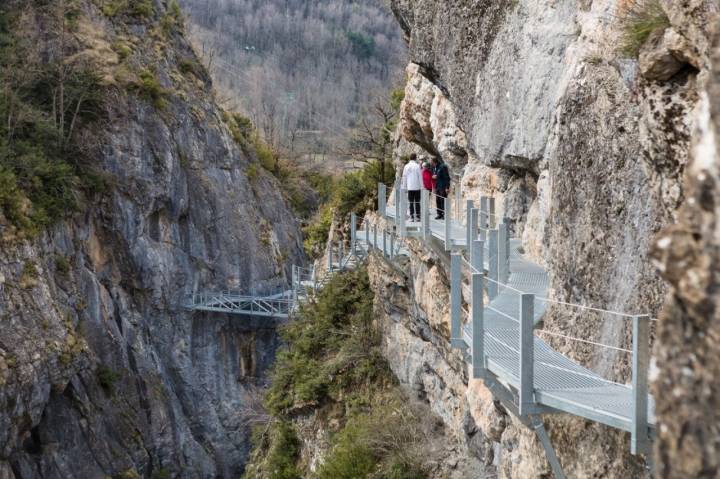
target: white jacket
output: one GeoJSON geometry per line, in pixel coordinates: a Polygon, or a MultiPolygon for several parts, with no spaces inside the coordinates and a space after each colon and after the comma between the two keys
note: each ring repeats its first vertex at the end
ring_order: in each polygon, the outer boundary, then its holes
{"type": "Polygon", "coordinates": [[[416,161],[410,160],[405,166],[403,170],[401,188],[408,191],[417,191],[422,189],[423,185],[422,176],[422,172],[420,164],[416,161]]]}

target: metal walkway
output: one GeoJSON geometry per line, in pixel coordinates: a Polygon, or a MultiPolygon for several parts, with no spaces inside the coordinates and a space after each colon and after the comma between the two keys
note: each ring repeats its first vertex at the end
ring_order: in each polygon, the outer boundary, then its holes
{"type": "MultiPolygon", "coordinates": [[[[432,219],[437,210],[431,206],[429,194],[423,191],[420,222],[407,219],[407,195],[400,192],[399,201],[388,201],[385,185],[379,185],[380,214],[401,241],[406,238],[439,243],[450,254],[451,292],[451,339],[453,347],[461,350],[470,366],[473,378],[482,380],[505,407],[538,433],[556,477],[564,477],[558,460],[539,419],[542,414],[567,413],[630,432],[632,453],[649,455],[655,427],[654,400],[648,393],[647,382],[650,355],[649,344],[650,317],[646,315],[620,315],[633,321],[632,384],[620,384],[607,379],[563,355],[535,334],[535,328],[552,300],[548,299],[548,274],[543,268],[521,255],[521,240],[509,238],[509,221],[495,216],[494,199],[482,197],[479,208],[471,201],[462,204],[459,198],[448,198],[445,219],[432,219]]],[[[365,231],[360,233],[373,248],[384,251],[376,238],[365,231]]],[[[568,305],[582,309],[583,305],[568,305]]]]}
{"type": "MultiPolygon", "coordinates": [[[[231,293],[198,293],[190,295],[186,306],[191,310],[271,317],[288,317],[305,301],[323,287],[334,272],[355,268],[374,250],[387,259],[411,255],[406,240],[412,238],[441,247],[449,254],[451,283],[451,342],[453,347],[460,350],[471,367],[473,379],[482,379],[495,398],[537,434],[557,479],[565,478],[541,419],[544,414],[567,413],[631,433],[631,452],[650,456],[651,440],[655,432],[654,400],[648,393],[650,316],[616,313],[633,322],[632,373],[632,384],[620,384],[606,379],[555,350],[537,334],[544,333],[574,339],[564,335],[535,329],[548,306],[548,275],[544,268],[532,262],[521,254],[521,240],[509,238],[509,221],[495,216],[494,198],[481,197],[479,208],[471,201],[462,203],[459,197],[446,199],[445,219],[432,219],[439,211],[431,206],[429,193],[423,191],[420,222],[407,219],[407,196],[396,184],[399,200],[388,198],[386,186],[381,184],[378,191],[380,221],[363,220],[362,229],[358,229],[358,218],[352,214],[350,248],[346,251],[342,245],[330,246],[326,266],[320,271],[293,267],[292,288],[274,295],[262,296],[247,296],[231,293]]],[[[598,310],[580,305],[562,304],[581,309],[598,310]]]]}
{"type": "Polygon", "coordinates": [[[188,309],[194,311],[222,313],[283,319],[291,316],[302,303],[322,289],[333,274],[342,271],[352,270],[366,259],[368,252],[368,246],[366,241],[357,238],[352,243],[352,248],[345,250],[342,244],[329,246],[327,267],[320,269],[315,268],[307,269],[297,266],[293,266],[291,288],[273,294],[263,295],[246,295],[236,292],[227,291],[217,292],[197,292],[188,295],[184,305],[188,309]]]}

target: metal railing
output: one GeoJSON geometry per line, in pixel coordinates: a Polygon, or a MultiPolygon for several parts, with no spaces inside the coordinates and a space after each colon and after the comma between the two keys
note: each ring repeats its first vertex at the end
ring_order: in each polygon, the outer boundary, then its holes
{"type": "MultiPolygon", "coordinates": [[[[502,348],[509,353],[517,355],[518,413],[522,416],[545,407],[536,401],[543,395],[538,392],[535,375],[536,367],[557,370],[567,378],[568,384],[581,387],[604,384],[615,393],[630,396],[631,420],[616,420],[610,410],[606,415],[591,413],[569,405],[564,410],[631,432],[631,450],[633,454],[648,454],[650,445],[648,408],[650,399],[648,392],[649,346],[651,317],[646,314],[631,314],[546,298],[547,284],[533,290],[510,277],[525,274],[517,269],[529,262],[520,258],[511,260],[510,237],[510,221],[496,214],[494,197],[481,197],[479,207],[469,199],[463,206],[458,194],[454,200],[444,197],[446,214],[442,222],[430,218],[430,213],[438,209],[429,202],[436,197],[425,190],[421,195],[421,222],[408,222],[406,191],[396,189],[392,203],[388,200],[385,187],[379,187],[380,214],[397,225],[402,238],[413,237],[428,240],[433,237],[443,242],[446,250],[451,253],[450,277],[451,287],[451,345],[469,353],[474,378],[485,379],[494,373],[493,357],[487,354],[486,340],[492,341],[492,348],[502,348]],[[535,325],[549,303],[585,311],[592,311],[633,320],[632,350],[544,329],[536,330],[535,325]],[[604,379],[564,358],[556,364],[535,357],[537,334],[602,348],[632,356],[632,385],[625,385],[604,379]],[[515,330],[517,344],[509,344],[487,329],[484,319],[485,311],[508,322],[515,330]],[[463,309],[463,270],[469,281],[470,311],[463,309]],[[469,320],[468,328],[463,329],[463,311],[469,320]],[[486,292],[489,300],[486,306],[484,298],[486,292]]],[[[592,408],[592,399],[586,399],[588,408],[592,408]]],[[[554,401],[553,407],[561,407],[554,401]]]]}

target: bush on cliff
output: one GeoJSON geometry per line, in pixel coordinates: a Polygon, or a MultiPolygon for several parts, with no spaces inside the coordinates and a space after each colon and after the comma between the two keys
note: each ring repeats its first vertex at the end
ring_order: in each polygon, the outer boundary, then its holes
{"type": "Polygon", "coordinates": [[[272,385],[266,397],[266,406],[273,416],[271,423],[257,431],[255,437],[255,450],[245,475],[246,479],[292,479],[302,477],[316,477],[320,479],[356,479],[370,477],[380,479],[421,479],[427,476],[422,467],[422,445],[426,439],[428,419],[412,407],[400,390],[380,349],[381,336],[373,320],[373,295],[366,270],[336,275],[318,296],[317,301],[304,307],[296,320],[285,328],[282,334],[288,347],[278,355],[274,370],[272,385]],[[310,474],[300,459],[301,442],[293,420],[298,417],[311,418],[322,423],[315,425],[331,431],[329,448],[316,474],[310,474]]]}
{"type": "MultiPolygon", "coordinates": [[[[90,160],[89,150],[97,143],[87,127],[100,119],[103,111],[103,93],[99,76],[90,65],[72,59],[70,45],[65,53],[48,58],[41,56],[37,42],[31,36],[19,31],[26,29],[27,20],[22,13],[8,10],[9,6],[0,6],[0,117],[4,119],[0,124],[0,233],[7,238],[10,229],[15,230],[17,236],[30,236],[68,214],[77,210],[84,193],[92,193],[108,187],[104,177],[90,160]]],[[[76,13],[69,8],[64,14],[68,21],[52,33],[58,36],[72,28],[76,13]]],[[[44,20],[51,24],[59,20],[50,15],[44,20]]]]}

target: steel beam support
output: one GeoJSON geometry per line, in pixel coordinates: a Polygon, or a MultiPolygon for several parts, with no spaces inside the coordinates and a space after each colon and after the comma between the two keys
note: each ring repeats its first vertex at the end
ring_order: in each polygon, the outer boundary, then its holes
{"type": "Polygon", "coordinates": [[[631,443],[631,453],[635,455],[643,454],[648,455],[650,451],[650,440],[648,432],[648,372],[650,360],[649,336],[650,332],[650,318],[646,314],[633,317],[633,366],[632,373],[633,397],[631,443]]]}
{"type": "Polygon", "coordinates": [[[383,228],[382,233],[382,247],[383,257],[387,258],[388,257],[388,253],[387,249],[388,243],[387,232],[385,228],[383,228]]]}
{"type": "Polygon", "coordinates": [[[461,264],[462,258],[460,253],[452,253],[451,256],[451,346],[455,348],[461,348],[463,344],[462,334],[461,315],[462,283],[461,274],[461,264]]]}
{"type": "Polygon", "coordinates": [[[529,414],[532,410],[534,406],[534,337],[533,333],[534,325],[534,305],[535,295],[531,294],[522,294],[520,297],[520,323],[519,366],[520,376],[519,399],[519,412],[521,416],[529,414]]]}
{"type": "Polygon", "coordinates": [[[498,238],[498,230],[491,230],[489,233],[489,254],[488,261],[489,265],[488,272],[489,281],[488,286],[488,295],[490,300],[493,300],[498,294],[498,238]]]}
{"type": "Polygon", "coordinates": [[[390,234],[390,257],[392,260],[395,256],[395,241],[396,243],[395,237],[395,233],[393,230],[390,234]]]}
{"type": "Polygon", "coordinates": [[[481,379],[485,377],[484,332],[484,273],[472,273],[472,357],[473,379],[481,379]]]}
{"type": "Polygon", "coordinates": [[[531,421],[531,426],[544,448],[547,459],[551,466],[555,479],[566,479],[559,461],[543,423],[542,419],[536,416],[532,416],[531,421]]]}

